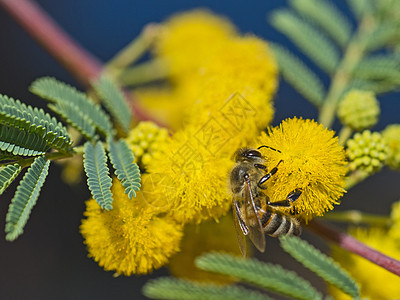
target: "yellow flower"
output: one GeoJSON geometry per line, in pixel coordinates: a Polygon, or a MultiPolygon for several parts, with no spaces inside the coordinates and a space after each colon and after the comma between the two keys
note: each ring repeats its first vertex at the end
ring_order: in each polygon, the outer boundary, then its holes
{"type": "Polygon", "coordinates": [[[108,271],[113,271],[128,276],[134,274],[144,274],[162,266],[166,263],[171,255],[179,251],[179,245],[182,235],[182,228],[178,225],[169,217],[160,217],[155,214],[156,211],[151,207],[142,205],[134,199],[130,200],[124,192],[123,186],[115,179],[111,190],[114,196],[113,209],[110,211],[105,211],[99,208],[97,203],[93,198],[87,201],[87,208],[84,214],[87,218],[82,220],[80,230],[85,240],[90,256],[102,267],[108,271]]]}
{"type": "MultiPolygon", "coordinates": [[[[362,297],[370,299],[397,299],[400,294],[400,277],[380,267],[357,255],[348,252],[336,246],[333,249],[333,258],[339,262],[360,285],[361,293],[362,297]]],[[[392,239],[387,237],[387,233],[384,229],[373,228],[368,230],[359,228],[351,229],[350,233],[357,239],[371,247],[387,255],[399,260],[400,258],[400,248],[398,243],[392,239]]],[[[331,292],[335,299],[352,299],[344,294],[335,288],[330,287],[331,292]]]]}
{"type": "Polygon", "coordinates": [[[203,125],[212,118],[218,119],[220,126],[226,130],[235,129],[231,134],[237,136],[237,140],[246,139],[249,131],[260,130],[268,126],[273,117],[273,107],[271,100],[277,89],[278,77],[277,65],[270,51],[266,42],[254,36],[241,36],[232,30],[233,26],[224,19],[203,11],[194,11],[174,17],[165,24],[167,35],[160,39],[156,53],[156,58],[166,62],[173,68],[172,73],[169,77],[172,87],[158,90],[153,87],[138,90],[137,96],[148,109],[160,114],[160,109],[154,106],[159,105],[167,113],[165,118],[174,130],[180,129],[189,124],[196,125],[203,125]],[[253,122],[245,122],[250,116],[253,122]]]}
{"type": "Polygon", "coordinates": [[[172,275],[186,279],[205,282],[224,283],[230,283],[234,280],[225,276],[204,271],[196,267],[194,262],[196,258],[205,253],[212,251],[222,251],[241,256],[231,213],[221,218],[218,223],[213,220],[206,221],[200,224],[186,224],[184,231],[184,237],[181,244],[181,251],[172,257],[169,266],[172,275]]]}
{"type": "Polygon", "coordinates": [[[149,87],[143,87],[135,89],[133,93],[135,98],[144,107],[156,118],[171,129],[176,130],[182,128],[183,122],[182,120],[183,118],[182,110],[184,110],[183,106],[188,102],[184,95],[180,95],[176,89],[172,89],[167,87],[157,87],[151,86],[149,87]]]}
{"type": "Polygon", "coordinates": [[[172,75],[173,76],[183,77],[194,72],[199,72],[203,61],[215,51],[221,47],[224,41],[232,36],[236,35],[236,30],[233,24],[226,19],[205,10],[195,10],[186,13],[178,14],[172,17],[166,22],[162,35],[158,39],[155,50],[156,56],[163,58],[169,67],[172,75]]]}
{"type": "Polygon", "coordinates": [[[217,52],[203,64],[202,73],[195,73],[182,79],[183,94],[187,95],[195,100],[194,105],[190,106],[188,119],[193,123],[203,123],[209,119],[211,113],[223,115],[219,121],[223,126],[230,127],[227,123],[234,123],[240,130],[235,135],[239,134],[238,139],[246,138],[248,132],[260,131],[269,125],[273,117],[273,108],[271,100],[277,89],[277,66],[266,42],[254,36],[245,36],[226,41],[225,48],[217,52]],[[216,108],[215,101],[223,104],[216,108]],[[253,118],[251,122],[246,122],[249,117],[253,118]]]}
{"type": "Polygon", "coordinates": [[[226,213],[230,206],[231,199],[227,187],[227,175],[232,165],[231,157],[237,148],[245,146],[254,141],[262,130],[268,126],[273,116],[272,98],[277,88],[277,66],[268,48],[267,43],[253,36],[240,36],[226,20],[203,11],[195,11],[173,18],[165,24],[165,31],[157,46],[156,57],[168,62],[174,69],[170,78],[172,84],[170,105],[181,108],[181,116],[176,117],[179,121],[172,122],[177,130],[170,139],[158,147],[158,151],[149,165],[147,179],[152,182],[162,182],[154,191],[146,191],[146,202],[154,206],[169,207],[169,215],[181,223],[196,222],[211,218],[217,218],[226,213]]]}
{"type": "Polygon", "coordinates": [[[158,192],[154,193],[147,192],[145,186],[143,191],[146,195],[146,202],[152,205],[161,206],[166,205],[169,209],[169,215],[178,221],[182,223],[193,221],[199,222],[205,219],[212,218],[218,218],[228,210],[230,206],[229,196],[226,185],[226,176],[232,163],[229,156],[223,157],[211,151],[217,151],[220,144],[220,140],[214,140],[210,141],[203,139],[204,134],[199,127],[188,126],[183,130],[177,132],[170,140],[163,144],[159,145],[158,150],[148,167],[149,179],[154,182],[154,189],[158,192]],[[211,144],[201,144],[207,142],[211,144]]]}
{"type": "Polygon", "coordinates": [[[254,106],[260,105],[263,99],[248,100],[239,94],[235,94],[225,102],[221,99],[215,98],[213,107],[208,103],[207,109],[199,105],[198,114],[202,114],[203,118],[193,115],[193,119],[198,118],[196,122],[190,120],[188,125],[178,131],[165,143],[158,146],[158,151],[148,166],[148,173],[161,179],[163,183],[158,189],[159,193],[148,198],[148,202],[160,202],[163,197],[170,207],[169,214],[180,222],[200,222],[205,219],[212,218],[217,218],[223,214],[229,209],[231,200],[227,188],[226,177],[232,165],[231,157],[237,148],[244,146],[255,140],[261,130],[257,121],[262,119],[262,115],[267,121],[272,114],[269,104],[265,103],[266,109],[263,115],[254,110],[254,106]]]}
{"type": "Polygon", "coordinates": [[[284,161],[279,164],[277,173],[267,181],[267,188],[265,192],[272,202],[286,199],[289,193],[298,188],[302,190],[301,196],[293,204],[292,210],[307,221],[313,217],[322,215],[325,211],[333,209],[333,204],[338,204],[340,198],[344,193],[346,166],[344,149],[339,143],[332,130],[325,129],[322,125],[312,120],[306,120],[294,118],[283,121],[280,126],[270,129],[267,134],[262,134],[258,145],[266,145],[276,149],[280,152],[265,148],[261,149],[267,160],[267,166],[269,170],[278,165],[279,160],[284,161]]]}

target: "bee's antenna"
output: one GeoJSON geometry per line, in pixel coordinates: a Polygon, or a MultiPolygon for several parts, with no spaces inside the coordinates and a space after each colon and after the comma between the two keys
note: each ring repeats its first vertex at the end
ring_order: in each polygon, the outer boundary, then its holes
{"type": "Polygon", "coordinates": [[[259,149],[264,147],[278,152],[281,153],[281,151],[271,147],[269,146],[263,145],[261,146],[260,146],[256,149],[260,150],[259,149]]]}

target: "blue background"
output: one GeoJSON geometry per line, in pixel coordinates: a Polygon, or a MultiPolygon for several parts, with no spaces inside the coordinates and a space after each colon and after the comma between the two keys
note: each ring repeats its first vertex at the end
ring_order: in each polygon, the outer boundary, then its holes
{"type": "MultiPolygon", "coordinates": [[[[87,253],[78,229],[89,193],[84,185],[72,188],[60,182],[60,168],[52,164],[48,178],[22,236],[12,244],[4,240],[4,231],[0,230],[0,299],[145,299],[141,294],[141,286],[151,277],[168,274],[166,269],[159,270],[150,276],[112,278],[112,272],[105,272],[91,259],[87,258],[87,253]]],[[[272,28],[266,21],[266,16],[272,9],[284,6],[286,1],[273,0],[265,1],[192,1],[188,0],[106,1],[57,1],[43,0],[37,2],[74,38],[84,47],[101,60],[106,61],[135,37],[148,22],[162,22],[171,14],[196,7],[205,7],[230,18],[243,33],[250,32],[269,40],[280,42],[308,62],[307,58],[298,53],[286,38],[272,28]]],[[[41,108],[45,103],[28,92],[27,88],[32,81],[41,76],[49,75],[78,86],[77,82],[23,31],[4,11],[0,8],[0,92],[41,108]]],[[[352,189],[343,199],[343,203],[338,209],[358,209],[369,212],[389,214],[390,204],[400,198],[399,186],[400,174],[386,169],[352,189]]],[[[276,97],[276,113],[274,125],[286,117],[301,116],[308,118],[317,118],[317,111],[286,83],[281,81],[279,91],[276,97]]],[[[306,275],[311,282],[323,290],[320,280],[302,268],[280,249],[275,240],[269,238],[267,253],[257,256],[267,261],[279,263],[306,275]]],[[[378,97],[381,101],[382,117],[375,129],[380,131],[389,123],[400,122],[400,99],[397,93],[378,97]]],[[[15,182],[0,199],[0,228],[4,228],[7,209],[16,187],[15,182]]],[[[352,18],[343,0],[335,2],[352,18]]],[[[306,232],[303,236],[319,244],[319,240],[306,232]]],[[[314,69],[327,84],[328,78],[314,69]]],[[[320,244],[323,250],[327,249],[325,244],[320,244]]]]}

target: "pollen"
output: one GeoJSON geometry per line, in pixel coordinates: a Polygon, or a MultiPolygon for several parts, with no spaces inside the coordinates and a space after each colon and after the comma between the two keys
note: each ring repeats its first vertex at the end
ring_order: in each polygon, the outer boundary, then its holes
{"type": "Polygon", "coordinates": [[[338,138],[334,136],[334,131],[326,129],[315,121],[294,118],[285,120],[277,127],[269,129],[267,134],[263,133],[259,140],[259,145],[266,145],[280,151],[263,148],[261,150],[267,161],[267,166],[270,170],[279,164],[277,172],[267,182],[267,188],[265,192],[272,202],[285,200],[292,191],[299,189],[303,192],[298,199],[287,210],[295,213],[306,221],[310,220],[313,216],[321,216],[327,211],[333,209],[333,204],[339,204],[339,200],[344,193],[346,166],[346,162],[344,149],[339,143],[338,138]]]}
{"type": "Polygon", "coordinates": [[[114,199],[113,206],[113,210],[107,211],[100,209],[93,198],[86,202],[87,208],[84,214],[87,218],[82,220],[80,231],[83,236],[89,252],[89,257],[91,257],[102,267],[107,271],[111,271],[128,276],[135,274],[145,274],[164,265],[168,261],[170,256],[179,250],[179,245],[182,235],[182,227],[178,225],[170,218],[156,215],[157,210],[149,206],[145,206],[128,198],[124,191],[123,186],[115,179],[112,188],[114,199]]]}

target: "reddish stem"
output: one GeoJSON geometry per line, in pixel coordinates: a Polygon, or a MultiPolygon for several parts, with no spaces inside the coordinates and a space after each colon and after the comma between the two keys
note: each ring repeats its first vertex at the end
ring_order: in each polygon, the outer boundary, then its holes
{"type": "Polygon", "coordinates": [[[317,234],[337,244],[344,249],[356,254],[370,261],[375,264],[380,266],[393,273],[400,276],[400,261],[399,261],[371,248],[349,235],[338,231],[327,225],[321,222],[314,220],[308,224],[308,228],[317,234]]]}
{"type": "MultiPolygon", "coordinates": [[[[101,62],[78,44],[63,30],[59,27],[57,23],[43,11],[41,7],[37,5],[35,1],[31,0],[0,0],[0,4],[21,26],[28,33],[40,44],[63,66],[78,80],[83,84],[88,87],[91,81],[100,75],[103,67],[101,62]]],[[[127,94],[128,99],[131,105],[132,110],[137,119],[142,120],[150,120],[160,125],[159,121],[153,118],[140,108],[137,103],[131,96],[127,94]]]]}

